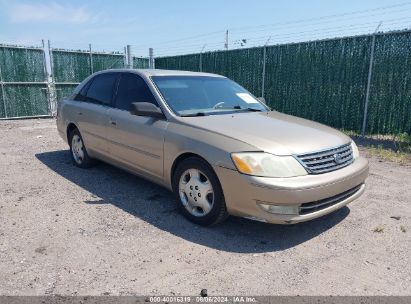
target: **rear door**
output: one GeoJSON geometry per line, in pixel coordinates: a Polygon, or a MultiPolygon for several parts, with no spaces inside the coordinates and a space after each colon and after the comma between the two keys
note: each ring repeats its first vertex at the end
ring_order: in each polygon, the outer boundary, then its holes
{"type": "Polygon", "coordinates": [[[149,102],[158,105],[145,80],[136,74],[123,72],[120,78],[116,96],[113,107],[108,110],[108,114],[110,123],[107,135],[110,142],[110,156],[116,160],[139,171],[149,174],[161,179],[163,175],[163,149],[164,135],[167,124],[166,119],[161,119],[132,115],[129,111],[132,102],[149,102]]]}
{"type": "Polygon", "coordinates": [[[86,146],[88,150],[89,150],[108,155],[108,149],[107,134],[109,118],[108,117],[108,110],[110,109],[119,74],[117,73],[106,73],[102,74],[96,75],[80,94],[76,98],[81,99],[81,101],[76,112],[78,125],[86,146]]]}

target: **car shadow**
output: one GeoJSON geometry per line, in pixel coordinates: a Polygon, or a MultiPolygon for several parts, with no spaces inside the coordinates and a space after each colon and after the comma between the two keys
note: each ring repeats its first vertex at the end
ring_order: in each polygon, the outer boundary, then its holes
{"type": "Polygon", "coordinates": [[[315,220],[293,225],[273,225],[231,216],[225,223],[211,227],[202,227],[194,224],[185,219],[178,211],[171,192],[155,184],[104,163],[99,163],[96,167],[86,170],[78,168],[72,165],[68,150],[62,150],[36,154],[37,158],[45,165],[58,174],[92,194],[96,198],[83,203],[88,204],[111,204],[145,221],[158,228],[189,241],[222,251],[244,253],[257,253],[279,251],[287,249],[303,243],[323,233],[343,220],[349,213],[349,208],[345,207],[335,212],[315,220]]]}

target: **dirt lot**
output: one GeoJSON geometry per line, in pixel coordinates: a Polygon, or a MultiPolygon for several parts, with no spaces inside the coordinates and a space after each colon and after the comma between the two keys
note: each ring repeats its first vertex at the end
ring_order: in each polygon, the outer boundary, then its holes
{"type": "Polygon", "coordinates": [[[201,289],[207,288],[209,295],[297,295],[411,295],[411,267],[410,262],[411,236],[411,167],[370,158],[371,171],[366,192],[360,199],[335,213],[311,222],[290,226],[270,225],[239,218],[231,218],[224,224],[211,228],[202,228],[187,221],[176,211],[171,194],[160,187],[103,163],[90,170],[81,170],[71,165],[67,145],[58,137],[53,119],[0,121],[0,295],[33,295],[54,294],[71,295],[168,294],[198,295],[201,289]]]}

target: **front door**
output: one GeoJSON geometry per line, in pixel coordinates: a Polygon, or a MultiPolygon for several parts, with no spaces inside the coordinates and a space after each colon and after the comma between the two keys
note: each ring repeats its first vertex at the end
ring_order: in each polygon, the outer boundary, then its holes
{"type": "Polygon", "coordinates": [[[108,110],[109,124],[107,136],[109,142],[109,149],[110,157],[141,172],[146,173],[158,178],[162,178],[163,174],[163,151],[164,135],[168,122],[162,119],[132,115],[129,111],[132,102],[150,102],[158,105],[150,90],[144,80],[138,75],[131,73],[122,73],[113,107],[108,110]]]}

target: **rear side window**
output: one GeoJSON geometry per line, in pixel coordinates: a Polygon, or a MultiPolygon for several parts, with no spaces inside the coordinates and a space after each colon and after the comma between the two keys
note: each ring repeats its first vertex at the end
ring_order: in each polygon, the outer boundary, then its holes
{"type": "Polygon", "coordinates": [[[134,74],[128,73],[123,73],[121,76],[120,82],[118,87],[116,100],[115,105],[116,108],[129,111],[132,102],[148,102],[157,105],[157,103],[154,97],[145,81],[139,76],[134,74]]]}
{"type": "Polygon", "coordinates": [[[101,103],[107,105],[111,104],[111,101],[117,77],[117,74],[113,73],[106,74],[102,74],[95,77],[89,87],[87,91],[87,100],[91,102],[101,103]]]}

